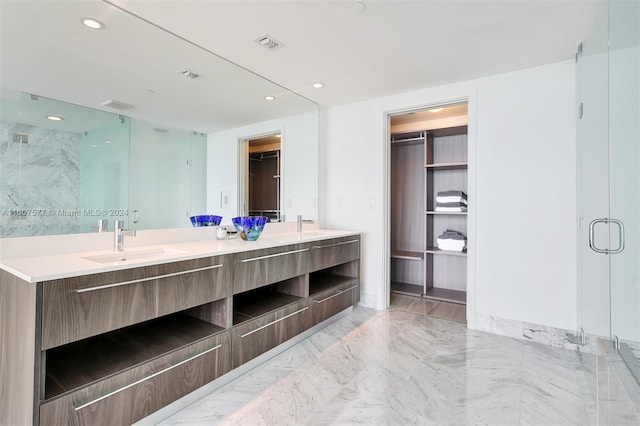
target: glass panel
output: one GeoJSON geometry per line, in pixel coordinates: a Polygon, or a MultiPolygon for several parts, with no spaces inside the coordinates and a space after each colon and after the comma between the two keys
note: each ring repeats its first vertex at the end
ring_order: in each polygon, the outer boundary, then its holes
{"type": "MultiPolygon", "coordinates": [[[[609,136],[610,162],[610,205],[611,217],[622,221],[624,225],[626,244],[623,252],[610,256],[611,292],[611,322],[612,334],[620,339],[620,354],[635,374],[637,380],[640,380],[640,365],[638,358],[640,351],[640,133],[640,3],[636,1],[611,1],[609,7],[609,38],[610,42],[609,63],[609,115],[610,119],[609,136]]],[[[615,226],[611,224],[611,238],[610,245],[613,249],[619,245],[619,233],[615,226]]]]}
{"type": "MultiPolygon", "coordinates": [[[[193,132],[190,138],[190,187],[190,204],[189,211],[190,215],[196,215],[207,214],[206,190],[207,176],[207,135],[202,133],[193,132]]],[[[186,226],[191,226],[190,219],[186,226]]]]}
{"type": "MultiPolygon", "coordinates": [[[[608,205],[609,197],[608,164],[608,93],[607,89],[608,71],[608,13],[606,3],[602,1],[589,36],[582,44],[582,53],[577,63],[577,102],[583,104],[583,116],[577,122],[577,208],[580,224],[580,230],[578,236],[578,325],[589,335],[609,338],[610,333],[609,286],[608,256],[594,252],[589,245],[589,223],[595,219],[609,217],[608,205]]],[[[600,224],[595,228],[594,243],[597,247],[607,248],[609,237],[607,225],[600,224]]]]}
{"type": "Polygon", "coordinates": [[[116,114],[96,110],[42,97],[22,94],[15,99],[4,97],[0,100],[0,220],[0,237],[10,237],[90,232],[99,219],[113,220],[126,218],[129,194],[129,120],[116,114]],[[46,117],[55,116],[60,118],[57,122],[46,117]]]}
{"type": "Polygon", "coordinates": [[[137,223],[132,225],[137,229],[150,229],[192,227],[189,215],[205,214],[206,194],[206,137],[189,131],[166,128],[161,128],[154,124],[138,120],[132,119],[132,140],[136,142],[131,145],[131,204],[137,223]]]}

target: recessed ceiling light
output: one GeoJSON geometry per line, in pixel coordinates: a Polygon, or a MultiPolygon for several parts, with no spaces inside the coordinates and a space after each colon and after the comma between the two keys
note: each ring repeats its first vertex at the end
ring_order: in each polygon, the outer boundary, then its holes
{"type": "Polygon", "coordinates": [[[94,145],[96,144],[90,146],[93,148],[97,148],[98,146],[99,145],[94,145]]]}
{"type": "Polygon", "coordinates": [[[104,142],[106,143],[104,144],[110,144],[113,142],[109,140],[108,140],[104,142]]]}
{"type": "Polygon", "coordinates": [[[317,88],[322,88],[324,85],[324,83],[320,82],[316,82],[312,84],[312,87],[317,88]]]}
{"type": "Polygon", "coordinates": [[[268,101],[272,101],[275,100],[275,96],[268,95],[263,98],[268,101]]]}
{"type": "Polygon", "coordinates": [[[52,121],[62,121],[63,119],[62,117],[53,115],[50,115],[46,116],[46,118],[52,121]]]}
{"type": "Polygon", "coordinates": [[[84,18],[83,17],[82,22],[86,27],[93,29],[100,29],[104,28],[104,24],[101,22],[95,19],[91,18],[84,18]]]}
{"type": "Polygon", "coordinates": [[[443,110],[443,108],[436,108],[428,110],[430,112],[435,113],[439,112],[443,110]]]}

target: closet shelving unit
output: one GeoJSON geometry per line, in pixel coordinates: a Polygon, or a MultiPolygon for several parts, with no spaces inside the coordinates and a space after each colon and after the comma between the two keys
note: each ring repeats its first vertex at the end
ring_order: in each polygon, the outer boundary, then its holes
{"type": "Polygon", "coordinates": [[[435,211],[436,192],[450,190],[461,190],[468,194],[467,125],[447,128],[392,134],[392,204],[391,289],[395,292],[420,296],[432,299],[464,304],[466,300],[466,283],[467,257],[466,252],[447,251],[438,249],[436,243],[437,236],[447,229],[457,230],[467,236],[467,212],[445,212],[435,211]],[[416,156],[417,148],[412,145],[419,145],[420,153],[416,156]],[[415,206],[419,204],[420,210],[415,206]]]}
{"type": "Polygon", "coordinates": [[[441,250],[437,248],[436,239],[446,229],[458,230],[467,236],[467,212],[440,212],[435,209],[437,192],[449,190],[461,190],[468,194],[467,125],[447,128],[431,130],[427,134],[424,147],[426,235],[425,258],[425,280],[424,297],[458,303],[466,303],[466,251],[461,252],[441,250]]]}

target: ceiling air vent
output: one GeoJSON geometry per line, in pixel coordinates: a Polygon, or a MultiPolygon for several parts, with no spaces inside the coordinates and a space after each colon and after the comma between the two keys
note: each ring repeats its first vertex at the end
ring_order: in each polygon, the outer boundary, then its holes
{"type": "Polygon", "coordinates": [[[103,106],[120,110],[127,110],[133,108],[133,105],[128,104],[120,101],[114,100],[109,100],[101,103],[102,107],[103,106]]]}
{"type": "Polygon", "coordinates": [[[195,79],[202,77],[202,75],[194,71],[187,68],[184,68],[177,71],[177,73],[181,75],[188,78],[195,79]]]}
{"type": "Polygon", "coordinates": [[[268,50],[275,50],[279,48],[284,46],[284,44],[278,41],[268,34],[264,34],[264,35],[258,37],[253,40],[260,45],[268,50]]]}

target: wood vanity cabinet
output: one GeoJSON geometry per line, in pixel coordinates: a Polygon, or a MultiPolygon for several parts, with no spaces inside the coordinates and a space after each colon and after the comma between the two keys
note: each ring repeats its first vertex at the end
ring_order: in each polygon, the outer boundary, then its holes
{"type": "Polygon", "coordinates": [[[359,235],[255,250],[34,283],[29,283],[0,269],[0,341],[3,345],[0,369],[0,426],[21,424],[64,425],[126,425],[141,419],[355,304],[359,299],[359,235]]]}
{"type": "Polygon", "coordinates": [[[308,290],[309,244],[297,244],[276,248],[246,252],[237,256],[234,265],[233,304],[233,321],[234,327],[232,331],[233,359],[233,366],[237,367],[299,334],[311,326],[311,315],[307,298],[308,290]]]}
{"type": "Polygon", "coordinates": [[[47,349],[199,305],[227,297],[230,293],[229,281],[232,269],[232,255],[226,255],[150,266],[50,281],[43,283],[43,294],[42,349],[47,349]]]}
{"type": "Polygon", "coordinates": [[[112,425],[131,424],[231,370],[231,339],[228,329],[228,297],[231,293],[231,276],[233,269],[233,255],[224,255],[50,281],[42,283],[42,320],[40,424],[108,424],[112,425]]]}
{"type": "Polygon", "coordinates": [[[235,294],[287,279],[306,274],[309,262],[309,244],[295,244],[274,248],[257,250],[236,254],[234,263],[233,284],[233,293],[235,294]]]}
{"type": "Polygon", "coordinates": [[[312,310],[313,325],[320,323],[341,311],[357,303],[360,295],[359,277],[360,239],[358,235],[350,237],[319,241],[310,245],[310,254],[311,260],[310,264],[309,283],[310,306],[312,310]]]}
{"type": "Polygon", "coordinates": [[[222,375],[231,369],[229,332],[224,332],[189,345],[159,358],[155,358],[138,366],[89,384],[89,385],[42,404],[40,410],[40,424],[45,425],[128,425],[143,418],[222,375]]]}
{"type": "Polygon", "coordinates": [[[310,296],[310,304],[312,316],[312,324],[315,325],[329,318],[347,308],[356,304],[359,300],[360,288],[358,279],[345,280],[341,278],[334,281],[330,278],[323,277],[322,287],[327,286],[328,290],[321,290],[310,296]]]}
{"type": "Polygon", "coordinates": [[[309,244],[310,258],[310,263],[309,272],[315,271],[352,261],[360,258],[360,236],[350,236],[348,237],[340,238],[317,241],[309,244]]]}
{"type": "Polygon", "coordinates": [[[312,318],[308,300],[302,298],[301,300],[261,315],[234,327],[232,331],[233,363],[234,368],[243,364],[303,332],[311,326],[312,318]]]}

